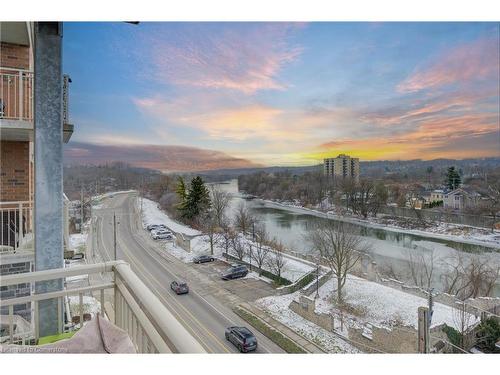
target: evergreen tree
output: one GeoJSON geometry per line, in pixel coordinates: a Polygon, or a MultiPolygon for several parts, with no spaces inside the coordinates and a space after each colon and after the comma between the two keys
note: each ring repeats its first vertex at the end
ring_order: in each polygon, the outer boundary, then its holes
{"type": "Polygon", "coordinates": [[[456,189],[460,186],[461,182],[461,178],[460,175],[455,168],[455,167],[452,166],[447,169],[446,179],[445,183],[448,188],[448,189],[452,190],[456,189]]]}
{"type": "Polygon", "coordinates": [[[180,208],[183,217],[188,219],[192,219],[198,216],[202,213],[206,212],[210,207],[210,197],[209,192],[204,183],[201,177],[197,176],[198,177],[193,178],[191,182],[190,188],[186,197],[184,203],[180,208]]]}
{"type": "Polygon", "coordinates": [[[182,210],[186,202],[187,193],[186,192],[186,188],[184,180],[181,176],[179,176],[177,185],[176,189],[176,193],[179,197],[179,203],[176,207],[180,210],[182,210]]]}

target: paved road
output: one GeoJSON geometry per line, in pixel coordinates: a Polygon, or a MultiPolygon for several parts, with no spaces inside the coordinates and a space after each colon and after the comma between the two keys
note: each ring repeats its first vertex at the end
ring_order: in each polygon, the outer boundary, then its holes
{"type": "MultiPolygon", "coordinates": [[[[106,199],[101,209],[94,210],[97,221],[97,251],[103,260],[110,260],[114,258],[113,235],[113,213],[116,213],[117,223],[117,258],[127,261],[141,279],[159,298],[164,304],[200,343],[210,353],[225,353],[238,352],[232,344],[225,340],[224,333],[225,328],[231,325],[248,325],[217,299],[206,293],[206,285],[198,284],[196,280],[188,278],[194,269],[192,265],[185,264],[167,253],[160,255],[155,248],[153,241],[142,233],[143,229],[139,227],[137,214],[134,206],[136,197],[133,193],[117,194],[112,198],[106,199]],[[178,296],[170,290],[170,282],[175,279],[187,279],[190,285],[190,294],[178,296]]],[[[264,353],[280,353],[284,351],[264,336],[252,329],[258,340],[259,346],[257,352],[264,353]]]]}

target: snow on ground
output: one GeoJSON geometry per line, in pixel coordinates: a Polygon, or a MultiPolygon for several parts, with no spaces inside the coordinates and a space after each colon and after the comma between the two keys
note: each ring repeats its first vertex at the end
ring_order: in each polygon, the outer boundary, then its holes
{"type": "Polygon", "coordinates": [[[177,222],[172,219],[164,212],[160,209],[158,203],[148,199],[144,198],[143,201],[143,222],[145,226],[152,224],[163,224],[167,226],[170,230],[176,233],[181,233],[188,236],[195,236],[200,235],[199,231],[177,222]]]}
{"type": "Polygon", "coordinates": [[[273,280],[271,280],[263,276],[259,276],[258,272],[252,271],[251,271],[242,279],[254,279],[263,281],[268,283],[271,284],[273,283],[273,280]]]}
{"type": "MultiPolygon", "coordinates": [[[[370,323],[389,328],[396,324],[417,328],[418,324],[417,309],[421,306],[427,306],[428,302],[426,299],[392,288],[354,276],[349,274],[344,289],[344,298],[346,303],[359,313],[352,318],[361,323],[370,323]]],[[[435,303],[432,319],[432,327],[445,323],[449,326],[457,328],[460,322],[458,312],[451,307],[440,303],[435,303]]],[[[336,292],[336,285],[332,279],[325,283],[319,290],[320,296],[316,304],[316,312],[330,313],[333,307],[332,302],[332,297],[336,292]]],[[[468,315],[469,326],[477,322],[476,317],[468,315]]]]}
{"type": "MultiPolygon", "coordinates": [[[[83,313],[89,313],[93,316],[97,315],[100,311],[101,305],[100,307],[100,302],[96,299],[90,296],[83,296],[83,313]]],[[[80,312],[79,307],[79,296],[69,296],[68,298],[69,300],[71,315],[79,315],[80,312]]]]}
{"type": "MultiPolygon", "coordinates": [[[[285,258],[284,265],[281,276],[292,282],[296,281],[306,274],[314,270],[315,270],[315,266],[310,265],[309,262],[306,262],[298,258],[290,256],[287,254],[283,254],[284,258],[285,258]]],[[[255,250],[256,244],[249,239],[241,235],[242,240],[246,243],[246,246],[248,249],[251,244],[255,250]]],[[[254,264],[255,266],[255,260],[252,259],[249,253],[243,257],[243,261],[254,264]]],[[[266,263],[275,257],[275,252],[271,250],[268,253],[266,263]]],[[[272,272],[268,264],[264,264],[262,269],[272,272]]]]}
{"type": "Polygon", "coordinates": [[[86,244],[88,234],[84,232],[85,233],[80,233],[70,234],[69,237],[69,245],[72,250],[78,251],[82,250],[82,249],[86,244]]]}
{"type": "MultiPolygon", "coordinates": [[[[210,247],[207,235],[202,235],[200,231],[194,229],[186,225],[178,223],[168,217],[168,215],[160,209],[157,203],[148,199],[143,199],[143,225],[146,226],[150,224],[164,224],[174,232],[182,233],[188,236],[196,236],[191,239],[190,244],[191,252],[187,252],[173,242],[169,241],[165,243],[165,248],[169,253],[187,263],[192,262],[193,258],[199,255],[206,254],[210,254],[210,247]]],[[[293,282],[315,269],[315,267],[300,259],[284,254],[286,259],[282,275],[285,278],[293,282]]],[[[213,257],[223,259],[224,248],[215,244],[213,257]]],[[[241,240],[245,242],[247,249],[251,243],[255,247],[251,240],[241,235],[241,240]]],[[[250,263],[250,253],[244,256],[243,261],[250,263]]],[[[271,250],[268,254],[268,260],[275,255],[271,250]]],[[[270,271],[270,267],[265,263],[264,269],[270,271]]],[[[251,264],[255,264],[254,259],[251,264]]]]}
{"type": "Polygon", "coordinates": [[[271,296],[260,299],[256,301],[257,306],[263,309],[274,318],[294,331],[312,341],[329,352],[350,353],[359,353],[360,351],[353,346],[344,341],[334,334],[303,318],[288,308],[294,298],[298,298],[299,292],[294,293],[280,296],[271,296]]]}
{"type": "MultiPolygon", "coordinates": [[[[187,263],[192,262],[193,258],[199,255],[210,255],[210,247],[207,235],[200,235],[191,239],[191,252],[187,252],[173,242],[170,241],[165,243],[165,248],[169,253],[187,263]]],[[[303,261],[285,254],[285,265],[282,274],[283,277],[293,282],[315,269],[315,267],[306,263],[303,261]]],[[[223,254],[224,250],[221,246],[215,245],[213,256],[222,260],[224,259],[223,254]]],[[[250,256],[248,253],[242,260],[250,264],[250,256]]],[[[270,271],[270,267],[267,265],[263,265],[263,269],[270,271]]],[[[275,254],[269,251],[268,255],[268,259],[275,254]]],[[[245,238],[244,241],[251,244],[251,241],[245,238]]],[[[252,260],[252,264],[256,265],[255,260],[252,260]]]]}

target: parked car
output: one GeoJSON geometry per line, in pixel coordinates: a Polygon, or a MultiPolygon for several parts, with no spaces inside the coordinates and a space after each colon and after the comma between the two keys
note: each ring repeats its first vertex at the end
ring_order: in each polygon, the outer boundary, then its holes
{"type": "Polygon", "coordinates": [[[225,338],[236,346],[240,352],[244,353],[257,350],[257,340],[253,333],[249,329],[245,327],[238,327],[234,326],[232,327],[228,327],[225,332],[225,338]]]}
{"type": "Polygon", "coordinates": [[[170,285],[171,289],[178,295],[183,294],[188,294],[189,292],[189,288],[186,282],[180,281],[172,281],[170,285]]]}
{"type": "Polygon", "coordinates": [[[194,263],[199,263],[197,264],[208,262],[212,262],[216,259],[212,256],[206,255],[200,255],[196,257],[193,260],[194,263]]]}
{"type": "Polygon", "coordinates": [[[152,238],[155,240],[173,240],[174,238],[172,234],[173,233],[167,232],[159,232],[161,233],[156,233],[152,235],[152,238]]]}
{"type": "Polygon", "coordinates": [[[156,224],[150,224],[146,226],[146,228],[149,232],[150,231],[154,229],[156,229],[160,226],[156,224]]]}
{"type": "Polygon", "coordinates": [[[148,231],[159,230],[164,229],[162,230],[167,230],[168,228],[163,224],[151,224],[146,227],[146,228],[148,231]]]}
{"type": "Polygon", "coordinates": [[[84,253],[76,253],[76,255],[75,253],[71,259],[74,260],[79,260],[84,259],[85,255],[84,253]]]}
{"type": "Polygon", "coordinates": [[[222,279],[226,280],[240,278],[240,277],[244,277],[248,274],[248,270],[246,266],[244,265],[232,265],[231,267],[226,270],[222,273],[222,279]]]}
{"type": "Polygon", "coordinates": [[[172,232],[166,228],[159,227],[161,228],[157,228],[152,230],[151,231],[152,236],[153,234],[166,233],[172,234],[172,232]]]}

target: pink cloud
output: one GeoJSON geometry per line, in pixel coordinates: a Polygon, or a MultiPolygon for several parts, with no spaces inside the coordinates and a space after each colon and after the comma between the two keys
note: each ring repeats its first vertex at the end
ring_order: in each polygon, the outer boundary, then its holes
{"type": "Polygon", "coordinates": [[[446,52],[427,67],[418,69],[400,84],[396,88],[401,92],[413,92],[431,88],[439,87],[456,83],[463,83],[469,81],[487,79],[495,79],[498,83],[499,75],[499,44],[500,42],[498,38],[483,38],[467,44],[462,45],[446,52]]]}
{"type": "Polygon", "coordinates": [[[269,24],[253,24],[246,27],[224,29],[216,33],[211,32],[181,35],[175,42],[168,39],[157,39],[152,41],[152,60],[156,71],[152,73],[162,80],[170,84],[191,86],[216,89],[229,89],[251,94],[260,90],[273,89],[278,90],[283,89],[287,86],[275,78],[286,64],[295,60],[301,54],[301,48],[289,44],[289,36],[299,26],[295,24],[277,23],[269,24]]]}

